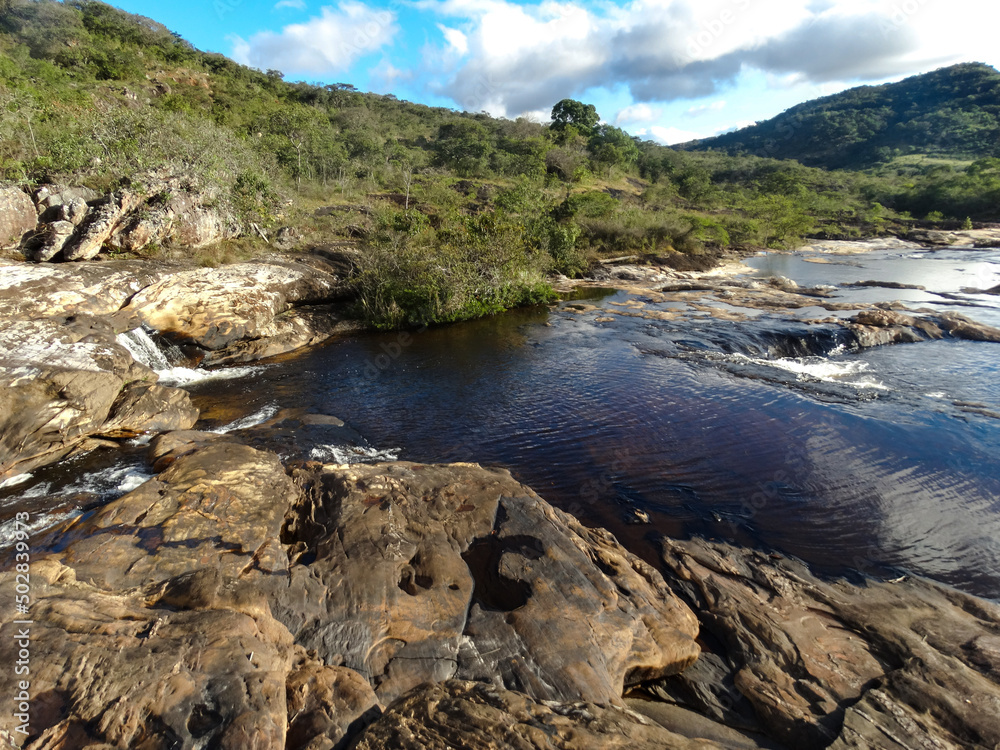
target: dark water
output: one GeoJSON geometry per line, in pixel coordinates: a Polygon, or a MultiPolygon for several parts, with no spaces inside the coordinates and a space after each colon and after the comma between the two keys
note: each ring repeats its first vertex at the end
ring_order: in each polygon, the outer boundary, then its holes
{"type": "MultiPolygon", "coordinates": [[[[351,461],[371,446],[417,462],[469,460],[507,467],[551,502],[613,532],[632,550],[653,561],[657,534],[704,535],[773,548],[802,558],[831,573],[852,569],[876,576],[922,573],[981,595],[1000,598],[1000,344],[942,340],[856,352],[844,348],[838,326],[798,323],[787,316],[753,311],[746,321],[727,322],[699,313],[675,321],[621,316],[622,303],[643,303],[621,291],[587,301],[598,311],[575,311],[566,303],[418,333],[357,336],[274,361],[256,375],[190,385],[209,427],[247,416],[277,424],[270,443],[284,453],[351,461]],[[348,423],[346,428],[298,424],[305,413],[333,414],[348,423]]],[[[907,299],[916,307],[967,302],[961,313],[997,324],[997,297],[962,294],[961,288],[996,286],[998,253],[918,254],[895,251],[839,258],[855,265],[814,264],[792,256],[758,259],[761,274],[779,273],[809,284],[901,279],[962,298],[954,301],[914,290],[843,289],[838,300],[907,299]]],[[[670,300],[644,303],[647,312],[683,307],[670,300]]]]}

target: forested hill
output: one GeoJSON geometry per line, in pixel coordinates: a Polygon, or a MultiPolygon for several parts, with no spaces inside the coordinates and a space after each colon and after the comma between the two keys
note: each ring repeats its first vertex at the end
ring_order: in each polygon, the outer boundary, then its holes
{"type": "Polygon", "coordinates": [[[727,134],[686,144],[682,148],[693,150],[720,150],[730,154],[745,154],[797,160],[807,165],[828,168],[864,168],[902,156],[913,154],[962,159],[1000,156],[1000,72],[985,64],[968,63],[951,66],[891,84],[857,87],[838,94],[800,104],[770,120],[727,134]]]}

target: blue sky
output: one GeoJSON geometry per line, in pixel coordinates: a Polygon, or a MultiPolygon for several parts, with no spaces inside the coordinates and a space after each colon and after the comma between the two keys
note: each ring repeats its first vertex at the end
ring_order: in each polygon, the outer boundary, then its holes
{"type": "Polygon", "coordinates": [[[1000,20],[1000,6],[975,0],[544,0],[347,0],[332,3],[313,0],[175,0],[168,4],[137,0],[117,0],[117,7],[154,18],[202,49],[220,52],[259,69],[281,69],[287,81],[339,82],[417,102],[509,117],[526,116],[545,122],[554,103],[567,96],[595,104],[603,119],[639,136],[671,143],[709,136],[771,117],[795,104],[863,83],[883,83],[957,62],[978,61],[1000,67],[1000,46],[995,39],[1000,20]]]}

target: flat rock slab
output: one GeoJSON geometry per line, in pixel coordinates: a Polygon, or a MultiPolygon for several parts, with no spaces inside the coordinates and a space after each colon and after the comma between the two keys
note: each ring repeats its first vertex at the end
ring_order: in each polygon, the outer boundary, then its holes
{"type": "Polygon", "coordinates": [[[339,277],[312,264],[285,262],[252,262],[216,268],[196,269],[175,274],[142,290],[132,298],[129,308],[145,325],[179,340],[189,341],[209,350],[220,350],[238,342],[267,337],[276,317],[293,306],[328,302],[344,297],[344,285],[339,277]]]}
{"type": "MultiPolygon", "coordinates": [[[[700,540],[681,542],[666,540],[663,549],[664,563],[676,574],[676,585],[699,612],[704,626],[724,644],[724,658],[732,665],[735,686],[754,708],[761,723],[771,736],[793,747],[876,748],[976,748],[1000,746],[1000,608],[991,603],[921,579],[854,586],[844,581],[822,581],[801,564],[759,552],[700,540]]],[[[712,685],[705,685],[701,697],[712,702],[712,685]]],[[[715,705],[716,715],[725,716],[732,706],[715,705]]]]}
{"type": "MultiPolygon", "coordinates": [[[[659,728],[624,711],[621,690],[626,681],[676,672],[696,658],[696,619],[653,570],[618,546],[606,532],[588,530],[552,508],[505,472],[467,464],[432,466],[408,463],[343,466],[302,465],[288,474],[275,454],[257,450],[226,437],[184,431],[158,438],[150,450],[167,468],[132,492],[48,532],[32,555],[33,660],[32,691],[38,698],[32,750],[107,744],[123,747],[334,748],[360,732],[391,701],[422,684],[489,667],[496,671],[479,677],[494,691],[515,683],[525,686],[520,700],[552,715],[553,727],[592,722],[584,713],[561,716],[537,702],[543,698],[617,705],[607,716],[656,737],[659,728]]],[[[12,571],[0,574],[0,607],[13,607],[12,571]]],[[[0,626],[0,654],[6,659],[14,648],[10,623],[0,626]]],[[[0,673],[0,690],[13,690],[14,673],[0,673]]],[[[0,716],[0,729],[10,729],[11,716],[0,716]]]]}
{"type": "Polygon", "coordinates": [[[0,264],[0,320],[28,319],[79,314],[108,315],[121,309],[135,293],[187,267],[182,265],[156,262],[120,261],[84,262],[72,264],[36,264],[18,263],[0,264]]]}

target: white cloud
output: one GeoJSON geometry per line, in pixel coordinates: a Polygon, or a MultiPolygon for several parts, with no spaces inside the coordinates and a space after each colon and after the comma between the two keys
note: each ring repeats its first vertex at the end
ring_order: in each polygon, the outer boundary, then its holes
{"type": "Polygon", "coordinates": [[[636,131],[636,135],[642,138],[650,138],[664,145],[670,145],[682,143],[707,137],[713,134],[709,133],[679,129],[674,127],[654,126],[636,131]]]}
{"type": "Polygon", "coordinates": [[[688,109],[685,114],[691,117],[696,117],[707,113],[720,111],[726,107],[726,100],[718,100],[707,104],[695,106],[688,109]]]}
{"type": "Polygon", "coordinates": [[[304,23],[288,25],[279,32],[265,31],[257,33],[247,41],[237,37],[233,38],[233,58],[239,62],[262,69],[276,69],[296,73],[310,73],[319,75],[343,72],[357,59],[390,43],[398,31],[395,14],[390,11],[372,8],[362,3],[349,0],[341,3],[337,8],[326,6],[321,9],[321,15],[304,23]]]}
{"type": "Polygon", "coordinates": [[[618,112],[615,117],[614,121],[616,125],[624,123],[638,123],[651,122],[659,119],[662,113],[662,109],[652,107],[648,104],[640,103],[626,107],[618,112]]]}
{"type": "Polygon", "coordinates": [[[298,10],[305,10],[307,6],[305,0],[279,0],[274,6],[275,11],[287,8],[298,10]]]}
{"type": "Polygon", "coordinates": [[[609,3],[585,4],[580,0],[519,3],[514,0],[415,0],[416,7],[456,20],[441,28],[449,49],[462,50],[463,59],[431,88],[468,109],[510,116],[547,107],[566,96],[578,97],[589,89],[624,86],[637,102],[665,102],[711,96],[733,83],[744,69],[763,71],[779,85],[880,80],[928,70],[964,58],[996,63],[1000,58],[989,37],[993,24],[982,23],[982,6],[972,0],[950,0],[946,8],[931,0],[768,0],[630,0],[620,7],[609,3]],[[902,6],[918,8],[907,15],[902,6]]]}
{"type": "Polygon", "coordinates": [[[459,56],[464,56],[468,51],[468,40],[465,34],[459,30],[445,26],[441,24],[437,24],[437,28],[441,31],[452,52],[459,56]]]}

